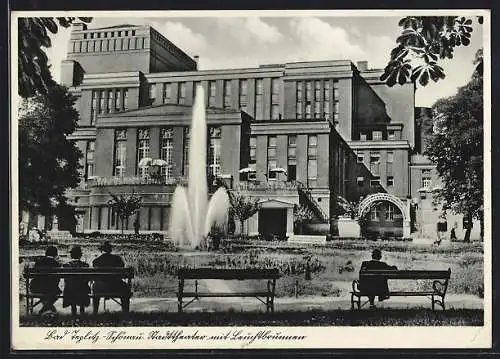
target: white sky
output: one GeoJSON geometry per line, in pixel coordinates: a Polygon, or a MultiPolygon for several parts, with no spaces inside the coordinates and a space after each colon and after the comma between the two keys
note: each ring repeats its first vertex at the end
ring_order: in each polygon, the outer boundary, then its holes
{"type": "MultiPolygon", "coordinates": [[[[89,28],[94,28],[122,24],[147,24],[152,26],[189,55],[200,55],[200,69],[255,67],[261,64],[280,63],[297,61],[349,59],[353,61],[368,60],[370,68],[384,68],[400,30],[397,24],[402,15],[394,17],[330,17],[326,16],[270,17],[265,16],[257,17],[216,17],[207,13],[207,17],[107,18],[97,17],[89,24],[89,28]]],[[[471,44],[467,47],[460,47],[455,50],[455,57],[442,63],[446,73],[446,79],[416,90],[416,106],[431,106],[437,99],[455,94],[458,87],[465,85],[469,80],[473,70],[473,59],[476,52],[482,45],[482,28],[475,21],[471,44]]],[[[59,33],[52,37],[52,47],[46,51],[52,66],[53,77],[58,81],[60,76],[60,64],[66,57],[68,43],[71,29],[60,29],[59,33]]]]}

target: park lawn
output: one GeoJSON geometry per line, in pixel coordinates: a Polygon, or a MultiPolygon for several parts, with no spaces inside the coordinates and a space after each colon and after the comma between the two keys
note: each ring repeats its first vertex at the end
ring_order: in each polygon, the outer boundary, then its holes
{"type": "MultiPolygon", "coordinates": [[[[133,266],[136,274],[133,283],[134,297],[174,297],[177,289],[176,267],[181,266],[235,268],[246,268],[250,267],[267,268],[279,267],[283,275],[277,282],[276,292],[278,297],[287,297],[297,295],[346,296],[350,290],[352,281],[357,278],[361,261],[370,259],[370,253],[373,248],[383,249],[383,260],[402,269],[451,269],[451,278],[448,293],[482,295],[483,281],[483,250],[482,243],[447,243],[440,247],[426,245],[415,242],[375,242],[350,240],[352,241],[333,241],[324,246],[300,246],[283,243],[255,242],[232,246],[229,252],[173,252],[170,246],[156,242],[115,243],[115,253],[122,256],[127,266],[133,266]],[[311,280],[304,280],[305,255],[311,256],[314,265],[311,280]],[[339,267],[345,265],[348,261],[352,262],[354,270],[339,272],[339,267]]],[[[91,263],[99,254],[97,247],[100,242],[95,240],[81,239],[72,242],[57,245],[61,261],[69,261],[69,250],[73,244],[81,244],[84,254],[82,260],[91,263]]],[[[46,245],[29,245],[20,248],[20,290],[24,292],[23,266],[34,261],[35,256],[43,255],[46,245]]],[[[227,283],[231,291],[241,291],[265,287],[265,281],[231,281],[227,283]]],[[[426,288],[431,285],[430,281],[398,281],[390,284],[391,289],[409,290],[426,288]]],[[[199,291],[210,290],[206,281],[199,281],[199,291]]]]}
{"type": "Polygon", "coordinates": [[[466,309],[452,309],[445,311],[433,311],[429,309],[415,308],[409,309],[384,309],[352,311],[348,310],[331,310],[283,311],[272,313],[264,313],[256,311],[241,312],[230,310],[218,311],[216,316],[213,312],[195,312],[179,313],[157,312],[105,313],[74,318],[68,315],[59,315],[55,317],[42,317],[34,315],[26,316],[21,316],[21,326],[38,327],[88,327],[109,326],[113,327],[130,326],[219,326],[484,326],[484,315],[483,310],[466,309]]]}

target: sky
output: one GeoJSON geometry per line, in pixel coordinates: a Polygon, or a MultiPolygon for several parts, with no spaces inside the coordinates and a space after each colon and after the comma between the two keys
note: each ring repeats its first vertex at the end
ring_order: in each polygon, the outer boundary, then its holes
{"type": "MultiPolygon", "coordinates": [[[[126,18],[94,17],[88,28],[95,28],[123,24],[145,24],[153,27],[190,56],[200,55],[199,68],[203,70],[228,68],[255,67],[259,65],[300,61],[310,61],[348,59],[354,62],[366,59],[369,68],[385,68],[390,52],[401,30],[398,26],[398,22],[402,15],[391,17],[384,16],[362,17],[302,16],[277,16],[267,13],[243,17],[215,16],[209,12],[206,17],[156,17],[152,18],[138,17],[126,18]]],[[[476,51],[482,47],[482,27],[475,22],[471,43],[468,47],[456,48],[454,58],[441,62],[446,74],[446,79],[416,90],[416,106],[430,106],[440,98],[454,95],[459,87],[465,85],[469,80],[474,68],[472,63],[476,51]]],[[[46,50],[51,66],[51,70],[56,81],[60,79],[60,64],[66,57],[71,29],[62,28],[57,34],[52,36],[52,47],[46,50]]]]}

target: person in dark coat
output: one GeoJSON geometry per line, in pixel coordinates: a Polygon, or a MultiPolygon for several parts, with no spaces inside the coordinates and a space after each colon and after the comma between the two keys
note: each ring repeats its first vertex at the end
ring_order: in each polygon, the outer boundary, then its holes
{"type": "MultiPolygon", "coordinates": [[[[100,298],[104,296],[99,296],[99,292],[104,294],[108,292],[119,293],[123,293],[125,298],[127,298],[130,291],[128,284],[118,278],[110,278],[112,279],[98,280],[94,282],[93,290],[94,294],[93,307],[94,313],[98,313],[100,298]]],[[[99,248],[103,253],[93,261],[93,267],[111,268],[124,267],[124,263],[121,257],[117,255],[111,254],[112,250],[112,245],[106,240],[99,248]]],[[[128,301],[123,302],[122,298],[122,304],[124,304],[124,310],[128,312],[128,301]]]]}
{"type": "MultiPolygon", "coordinates": [[[[367,293],[369,298],[370,308],[375,308],[374,299],[375,301],[375,296],[378,296],[379,302],[389,298],[389,291],[387,281],[387,279],[383,278],[371,278],[368,283],[366,280],[360,281],[360,288],[363,292],[367,293]]],[[[362,262],[360,272],[367,270],[397,270],[397,266],[391,266],[384,262],[380,260],[382,256],[380,249],[374,249],[372,252],[372,260],[362,262]]]]}
{"type": "MultiPolygon", "coordinates": [[[[61,292],[59,285],[60,278],[52,276],[48,277],[37,277],[31,280],[30,287],[30,292],[43,295],[41,299],[42,307],[39,312],[40,315],[48,311],[55,313],[57,312],[54,304],[57,300],[61,292]]],[[[56,258],[58,254],[57,248],[54,246],[48,246],[45,252],[45,256],[38,259],[35,262],[34,268],[56,268],[62,266],[56,258]]]]}
{"type": "MultiPolygon", "coordinates": [[[[87,279],[73,278],[71,279],[65,279],[63,294],[63,307],[71,306],[72,315],[77,315],[77,306],[79,306],[81,315],[85,312],[85,307],[90,304],[90,296],[89,298],[90,288],[87,279]]],[[[85,268],[90,266],[85,262],[81,261],[82,251],[80,246],[75,246],[70,250],[71,261],[63,265],[63,267],[70,268],[85,268]]]]}

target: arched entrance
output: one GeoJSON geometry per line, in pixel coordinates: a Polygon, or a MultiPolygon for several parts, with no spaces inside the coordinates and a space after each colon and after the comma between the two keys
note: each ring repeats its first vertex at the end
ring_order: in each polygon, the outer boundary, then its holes
{"type": "Polygon", "coordinates": [[[396,196],[385,193],[376,193],[368,196],[362,200],[359,206],[358,213],[359,218],[364,218],[365,227],[376,234],[389,236],[406,237],[410,237],[410,207],[396,196]]]}

